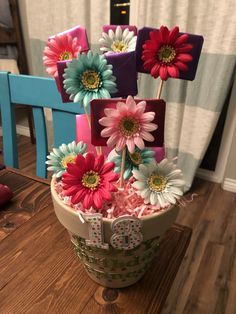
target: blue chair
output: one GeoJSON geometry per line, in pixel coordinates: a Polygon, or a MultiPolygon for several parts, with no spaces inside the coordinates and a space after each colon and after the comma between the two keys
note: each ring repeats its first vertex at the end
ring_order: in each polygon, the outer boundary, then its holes
{"type": "Polygon", "coordinates": [[[48,147],[44,108],[50,108],[52,112],[54,139],[54,146],[57,147],[63,143],[68,143],[76,139],[76,124],[75,116],[84,112],[79,103],[62,103],[60,95],[57,89],[54,79],[23,75],[14,75],[7,72],[0,72],[0,106],[2,119],[3,141],[4,161],[7,166],[18,168],[18,156],[16,136],[16,128],[14,104],[24,104],[32,107],[35,127],[36,145],[36,175],[44,178],[48,177],[45,163],[48,152],[48,147]]]}

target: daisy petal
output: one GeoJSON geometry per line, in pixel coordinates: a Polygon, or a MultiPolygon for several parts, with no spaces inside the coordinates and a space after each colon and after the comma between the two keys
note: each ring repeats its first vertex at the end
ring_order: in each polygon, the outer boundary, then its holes
{"type": "Polygon", "coordinates": [[[167,66],[163,65],[160,67],[159,74],[160,72],[160,78],[165,81],[168,79],[168,75],[167,66]]]}
{"type": "Polygon", "coordinates": [[[178,53],[177,60],[183,62],[188,62],[192,61],[193,57],[189,54],[183,53],[179,54],[178,53]]]}
{"type": "Polygon", "coordinates": [[[172,44],[177,39],[179,32],[179,28],[180,27],[176,26],[170,31],[168,40],[168,44],[172,44]]]}
{"type": "Polygon", "coordinates": [[[151,133],[150,135],[150,133],[145,131],[141,131],[140,135],[141,135],[143,139],[149,142],[153,142],[155,139],[151,133]]]}
{"type": "Polygon", "coordinates": [[[161,39],[164,44],[168,43],[169,31],[167,27],[165,26],[161,26],[160,29],[160,33],[161,39]]]}
{"type": "Polygon", "coordinates": [[[139,137],[135,137],[134,140],[135,145],[141,150],[142,150],[146,147],[145,146],[143,139],[139,137]]]}
{"type": "Polygon", "coordinates": [[[168,67],[167,65],[167,69],[170,77],[174,77],[175,78],[179,77],[179,71],[177,66],[173,65],[169,65],[168,67]]]}
{"type": "Polygon", "coordinates": [[[135,148],[134,140],[132,139],[127,139],[126,144],[129,152],[132,153],[134,152],[135,148]]]}

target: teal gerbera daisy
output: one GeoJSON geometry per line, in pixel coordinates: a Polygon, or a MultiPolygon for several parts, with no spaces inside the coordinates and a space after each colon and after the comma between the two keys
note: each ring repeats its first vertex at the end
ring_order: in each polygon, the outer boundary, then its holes
{"type": "Polygon", "coordinates": [[[63,144],[58,148],[53,148],[53,151],[47,156],[48,160],[45,162],[50,166],[46,169],[49,171],[53,171],[55,177],[60,178],[65,171],[66,171],[68,163],[75,163],[75,160],[78,154],[84,154],[87,148],[87,145],[81,141],[82,142],[76,143],[74,140],[73,142],[68,144],[69,145],[63,144]]]}
{"type": "MultiPolygon", "coordinates": [[[[145,149],[141,150],[140,149],[136,147],[134,153],[130,153],[127,149],[126,151],[125,168],[124,174],[124,178],[125,180],[129,179],[132,175],[132,170],[134,169],[138,169],[138,168],[140,164],[148,164],[153,161],[155,161],[154,154],[155,156],[155,152],[149,149],[145,149]]],[[[111,161],[113,161],[115,164],[114,172],[120,173],[121,169],[122,156],[122,152],[119,152],[118,155],[113,157],[111,161]]]]}
{"type": "Polygon", "coordinates": [[[87,54],[83,53],[78,55],[78,59],[73,59],[67,66],[63,75],[64,79],[64,87],[67,93],[70,94],[70,99],[76,102],[81,102],[86,108],[92,99],[105,98],[111,98],[111,93],[117,92],[116,83],[116,78],[113,74],[112,70],[113,66],[107,63],[106,58],[102,55],[89,51],[87,54]]]}

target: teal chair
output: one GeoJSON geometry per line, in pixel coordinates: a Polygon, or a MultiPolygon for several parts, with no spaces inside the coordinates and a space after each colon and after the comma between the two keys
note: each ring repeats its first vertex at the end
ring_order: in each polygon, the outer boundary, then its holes
{"type": "Polygon", "coordinates": [[[22,104],[32,106],[34,120],[36,141],[36,175],[44,178],[48,177],[45,163],[48,152],[48,147],[44,108],[48,108],[52,110],[53,129],[54,137],[54,146],[57,147],[63,143],[68,143],[76,139],[76,114],[84,113],[83,108],[77,103],[62,103],[60,95],[57,89],[54,79],[23,75],[14,75],[7,72],[0,72],[0,107],[2,120],[3,140],[4,161],[7,166],[18,168],[18,156],[16,136],[15,109],[14,108],[15,104],[22,104]]]}

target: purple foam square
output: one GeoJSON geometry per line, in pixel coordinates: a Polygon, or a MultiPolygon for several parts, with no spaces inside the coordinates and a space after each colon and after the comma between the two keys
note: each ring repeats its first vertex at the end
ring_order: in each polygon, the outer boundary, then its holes
{"type": "Polygon", "coordinates": [[[137,95],[138,91],[137,86],[137,81],[136,62],[135,53],[133,50],[132,52],[116,53],[105,53],[104,55],[107,60],[108,64],[111,64],[113,67],[113,74],[116,78],[116,81],[118,92],[114,94],[112,94],[112,97],[126,97],[129,95],[133,96],[137,95]]]}
{"type": "MultiPolygon", "coordinates": [[[[193,59],[192,61],[188,63],[188,68],[189,70],[185,72],[184,71],[180,71],[180,76],[176,79],[190,80],[190,81],[194,80],[196,73],[199,60],[203,43],[204,40],[202,35],[197,35],[189,34],[189,36],[188,43],[193,44],[193,49],[188,53],[192,55],[193,59]]],[[[136,48],[136,67],[138,72],[145,73],[149,73],[149,71],[143,68],[143,62],[141,58],[143,49],[142,47],[146,40],[148,40],[150,31],[156,30],[158,29],[148,27],[144,27],[138,31],[138,34],[136,48]]],[[[184,33],[178,33],[181,35],[184,33]]]]}
{"type": "Polygon", "coordinates": [[[108,33],[109,29],[112,29],[115,33],[115,31],[117,27],[118,26],[120,26],[123,32],[127,27],[130,30],[128,31],[133,31],[135,36],[136,34],[137,36],[137,27],[133,25],[107,25],[103,25],[103,29],[102,27],[103,32],[108,33]]]}

